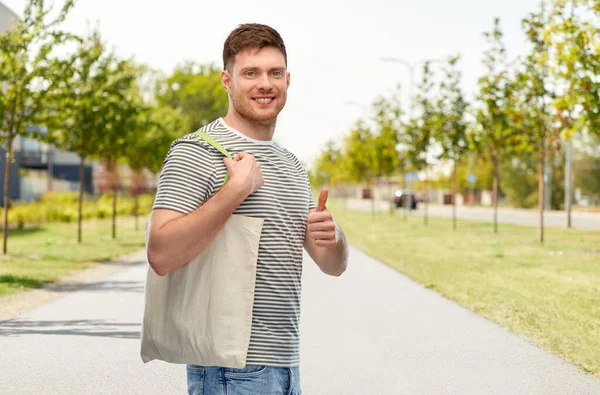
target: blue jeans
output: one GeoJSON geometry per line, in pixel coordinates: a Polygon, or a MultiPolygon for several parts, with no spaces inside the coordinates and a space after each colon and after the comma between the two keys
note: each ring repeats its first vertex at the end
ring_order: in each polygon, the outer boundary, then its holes
{"type": "Polygon", "coordinates": [[[260,366],[247,366],[242,369],[214,367],[205,367],[197,365],[187,365],[188,395],[301,395],[299,368],[284,368],[260,366]]]}

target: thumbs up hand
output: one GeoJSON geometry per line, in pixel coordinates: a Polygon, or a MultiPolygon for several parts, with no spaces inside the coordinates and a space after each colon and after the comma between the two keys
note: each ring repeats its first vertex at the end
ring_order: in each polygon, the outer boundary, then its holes
{"type": "Polygon", "coordinates": [[[336,235],[335,224],[331,214],[326,207],[326,203],[328,195],[328,189],[323,189],[320,193],[316,211],[310,212],[307,219],[307,234],[308,238],[314,240],[315,246],[326,247],[336,246],[336,235]]]}

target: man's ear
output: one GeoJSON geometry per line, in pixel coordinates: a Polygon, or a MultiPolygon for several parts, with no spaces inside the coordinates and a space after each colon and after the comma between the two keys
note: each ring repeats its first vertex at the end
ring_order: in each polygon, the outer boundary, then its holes
{"type": "Polygon", "coordinates": [[[287,72],[287,88],[289,88],[290,84],[290,72],[287,72]]]}
{"type": "Polygon", "coordinates": [[[226,68],[222,73],[221,78],[222,84],[228,94],[230,94],[232,90],[231,87],[232,84],[231,77],[228,70],[226,68]]]}

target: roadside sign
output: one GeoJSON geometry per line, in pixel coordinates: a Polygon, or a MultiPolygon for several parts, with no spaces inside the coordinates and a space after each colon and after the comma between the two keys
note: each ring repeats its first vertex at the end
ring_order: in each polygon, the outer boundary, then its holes
{"type": "Polygon", "coordinates": [[[413,181],[418,181],[418,174],[415,172],[408,172],[404,174],[404,180],[408,182],[413,181]]]}

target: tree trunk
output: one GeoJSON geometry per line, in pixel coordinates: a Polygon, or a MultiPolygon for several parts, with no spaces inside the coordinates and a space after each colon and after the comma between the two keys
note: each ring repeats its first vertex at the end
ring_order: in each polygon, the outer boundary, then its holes
{"type": "Polygon", "coordinates": [[[499,165],[497,156],[492,157],[493,165],[493,223],[494,233],[498,233],[498,204],[499,170],[499,165]]]}
{"type": "Polygon", "coordinates": [[[139,229],[139,216],[138,212],[139,208],[139,200],[138,193],[135,193],[134,196],[134,208],[135,226],[135,230],[138,231],[139,229]]]}
{"type": "Polygon", "coordinates": [[[566,223],[567,228],[572,228],[572,217],[571,212],[573,183],[572,182],[572,136],[567,142],[565,162],[565,201],[566,223]]]}
{"type": "Polygon", "coordinates": [[[375,213],[375,188],[373,187],[372,186],[370,182],[367,183],[367,188],[368,188],[371,200],[371,213],[374,217],[375,213]]]}
{"type": "Polygon", "coordinates": [[[10,173],[12,157],[12,139],[8,143],[8,149],[6,153],[5,175],[4,184],[4,216],[3,221],[4,225],[3,232],[3,254],[6,255],[7,253],[8,224],[9,197],[10,197],[9,191],[10,185],[10,173]]]}
{"type": "Polygon", "coordinates": [[[545,156],[546,152],[545,147],[545,139],[542,139],[540,150],[539,173],[539,180],[538,184],[539,190],[539,197],[538,201],[539,209],[539,222],[540,220],[539,233],[540,243],[544,243],[544,200],[545,190],[544,186],[545,156]]]}
{"type": "Polygon", "coordinates": [[[85,161],[85,157],[80,157],[79,180],[79,187],[78,210],[78,243],[82,243],[82,209],[84,189],[85,179],[85,169],[84,165],[85,161]]]}
{"type": "Polygon", "coordinates": [[[408,207],[407,206],[411,203],[407,201],[407,193],[408,183],[405,178],[403,185],[403,189],[402,200],[403,204],[402,207],[404,212],[403,215],[403,221],[407,223],[407,211],[408,207]]]}
{"type": "Polygon", "coordinates": [[[391,216],[393,216],[395,211],[394,206],[395,208],[395,202],[393,196],[393,190],[390,179],[388,179],[387,182],[386,193],[387,197],[389,200],[389,212],[391,216]]]}
{"type": "Polygon", "coordinates": [[[457,188],[457,162],[455,159],[453,169],[453,191],[452,195],[453,211],[453,229],[456,230],[457,228],[457,219],[456,210],[457,188]]]}
{"type": "Polygon", "coordinates": [[[112,221],[112,238],[116,240],[116,224],[117,194],[117,189],[116,184],[113,184],[113,200],[112,221]]]}
{"type": "Polygon", "coordinates": [[[429,184],[428,175],[428,168],[426,168],[425,171],[425,181],[424,185],[425,185],[424,197],[423,202],[424,200],[424,225],[427,226],[428,224],[428,215],[429,195],[429,189],[428,182],[429,184]]]}

